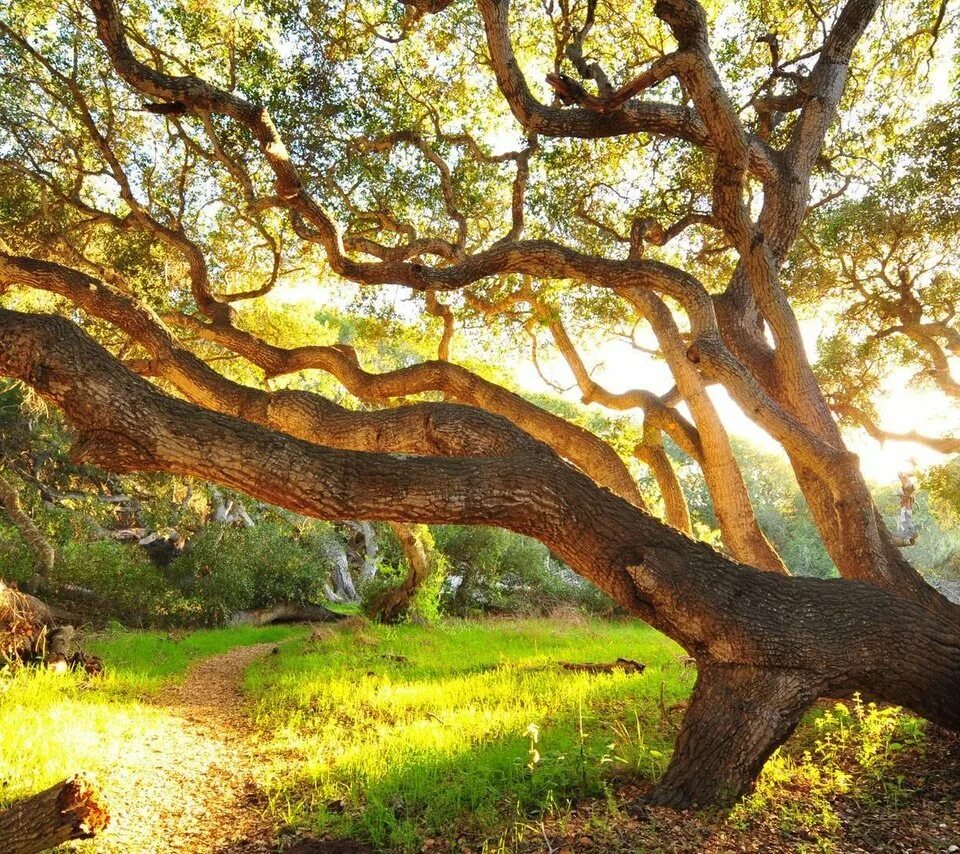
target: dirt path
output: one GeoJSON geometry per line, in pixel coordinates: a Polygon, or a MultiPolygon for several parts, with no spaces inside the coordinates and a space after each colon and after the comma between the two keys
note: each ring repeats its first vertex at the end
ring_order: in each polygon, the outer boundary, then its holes
{"type": "Polygon", "coordinates": [[[151,705],[161,708],[138,739],[121,744],[111,762],[112,772],[101,780],[113,817],[110,828],[94,842],[92,850],[109,854],[147,854],[151,852],[215,852],[271,850],[266,841],[270,837],[254,782],[259,763],[254,734],[243,712],[244,698],[239,687],[244,670],[254,661],[272,651],[274,643],[240,647],[198,663],[189,670],[184,682],[165,690],[151,705]]]}

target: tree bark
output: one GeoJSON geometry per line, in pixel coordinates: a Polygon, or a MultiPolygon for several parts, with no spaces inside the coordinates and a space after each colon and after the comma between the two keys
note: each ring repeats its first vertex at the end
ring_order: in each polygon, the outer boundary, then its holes
{"type": "Polygon", "coordinates": [[[38,589],[49,580],[55,561],[55,554],[52,547],[23,509],[18,492],[14,485],[0,471],[0,500],[8,516],[36,557],[35,574],[30,583],[31,589],[38,589]]]}
{"type": "Polygon", "coordinates": [[[78,774],[12,806],[0,813],[0,854],[34,854],[51,849],[71,840],[92,838],[107,827],[111,817],[94,780],[86,775],[78,774]]]}
{"type": "Polygon", "coordinates": [[[407,614],[413,599],[432,571],[433,565],[419,527],[397,523],[391,523],[391,527],[400,542],[407,564],[407,574],[400,584],[379,594],[370,604],[367,610],[371,619],[381,623],[399,623],[407,614]]]}
{"type": "Polygon", "coordinates": [[[338,539],[330,538],[324,542],[324,548],[327,557],[331,564],[331,576],[327,596],[333,601],[341,601],[351,603],[359,602],[359,597],[349,567],[349,563],[345,545],[338,539]]]}
{"type": "Polygon", "coordinates": [[[660,431],[645,425],[642,442],[635,447],[634,455],[649,467],[658,485],[664,504],[665,520],[674,528],[687,534],[692,534],[692,527],[688,506],[675,470],[664,448],[660,431]]]}
{"type": "Polygon", "coordinates": [[[359,579],[361,586],[372,580],[376,575],[378,568],[377,560],[378,548],[374,528],[369,522],[359,521],[346,522],[346,527],[354,532],[354,538],[355,550],[359,559],[359,579]]]}
{"type": "Polygon", "coordinates": [[[704,379],[689,360],[676,322],[664,303],[658,296],[646,290],[631,289],[619,292],[632,302],[652,327],[676,382],[680,394],[689,407],[699,433],[702,457],[701,466],[725,545],[736,559],[754,566],[783,574],[787,573],[786,566],[759,526],[740,468],[734,456],[729,437],[712,401],[709,397],[704,379]]]}
{"type": "Polygon", "coordinates": [[[744,791],[759,773],[770,754],[790,735],[816,696],[816,685],[803,670],[770,670],[749,666],[707,665],[698,671],[697,682],[681,728],[669,767],[656,787],[654,802],[660,805],[680,808],[730,803],[744,791]]]}

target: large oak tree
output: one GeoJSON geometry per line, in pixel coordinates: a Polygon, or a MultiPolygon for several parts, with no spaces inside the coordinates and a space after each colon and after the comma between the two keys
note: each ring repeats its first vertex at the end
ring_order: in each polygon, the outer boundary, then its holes
{"type": "Polygon", "coordinates": [[[64,411],[78,433],[75,456],[117,471],[157,470],[201,477],[321,518],[499,525],[537,538],[630,611],[679,641],[698,662],[698,682],[657,801],[678,806],[729,799],[741,793],[815,699],[858,691],[910,707],[945,727],[960,728],[960,612],[923,581],[886,528],[810,363],[783,273],[809,211],[843,193],[842,169],[909,120],[909,104],[877,110],[878,90],[907,82],[950,25],[945,5],[770,3],[707,10],[694,0],[659,0],[651,10],[597,1],[510,5],[509,0],[421,0],[407,4],[262,2],[230,16],[201,3],[65,4],[56,11],[24,0],[4,4],[0,109],[3,130],[1,291],[13,289],[0,316],[0,374],[23,380],[64,411]],[[361,313],[376,315],[385,286],[418,293],[424,314],[443,326],[436,358],[379,372],[364,370],[355,347],[285,341],[243,309],[294,275],[363,285],[361,313]],[[644,412],[637,455],[655,474],[669,524],[654,518],[624,457],[600,438],[452,359],[451,353],[469,328],[548,339],[566,361],[586,401],[644,412]],[[782,445],[841,580],[793,579],[759,526],[709,386],[717,384],[782,445]],[[577,336],[626,319],[647,323],[675,387],[614,393],[594,382],[577,336]],[[727,554],[695,541],[663,436],[668,435],[700,467],[716,512],[727,554]],[[328,373],[364,406],[345,407],[313,388],[272,381],[305,371],[328,373]],[[39,291],[49,293],[54,314],[24,312],[39,291]]]}

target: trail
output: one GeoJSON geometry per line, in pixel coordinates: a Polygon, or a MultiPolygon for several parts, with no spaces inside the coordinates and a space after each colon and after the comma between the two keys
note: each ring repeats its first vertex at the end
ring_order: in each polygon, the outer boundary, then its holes
{"type": "Polygon", "coordinates": [[[193,664],[182,683],[168,688],[151,703],[163,711],[145,727],[140,737],[118,746],[110,774],[102,776],[101,783],[113,816],[110,827],[93,842],[91,850],[108,854],[151,854],[155,852],[249,853],[274,850],[254,781],[260,764],[254,731],[243,713],[244,698],[239,688],[244,670],[257,659],[269,653],[276,645],[268,643],[238,648],[193,664]]]}

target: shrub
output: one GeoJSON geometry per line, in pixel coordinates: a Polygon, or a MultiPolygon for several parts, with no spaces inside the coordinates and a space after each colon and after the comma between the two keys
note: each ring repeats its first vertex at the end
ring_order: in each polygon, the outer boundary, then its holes
{"type": "Polygon", "coordinates": [[[296,537],[296,532],[278,520],[266,520],[252,528],[241,529],[219,526],[208,526],[190,540],[184,555],[173,561],[167,575],[192,601],[201,614],[203,622],[213,624],[223,622],[239,611],[264,607],[279,602],[315,602],[324,600],[323,584],[330,572],[323,551],[305,548],[296,537]]]}
{"type": "Polygon", "coordinates": [[[437,526],[434,530],[438,549],[445,555],[450,565],[449,577],[441,592],[441,607],[444,612],[462,615],[478,612],[493,611],[536,614],[545,614],[562,605],[573,605],[595,611],[608,611],[612,609],[611,601],[588,582],[576,575],[537,541],[502,529],[474,526],[437,526]]]}
{"type": "Polygon", "coordinates": [[[91,543],[76,542],[67,544],[61,548],[55,578],[60,583],[78,586],[92,591],[109,606],[111,615],[125,622],[140,624],[169,621],[176,618],[178,608],[177,595],[163,575],[140,550],[111,541],[100,541],[91,543]]]}
{"type": "Polygon", "coordinates": [[[21,584],[31,578],[34,572],[35,558],[17,530],[11,526],[0,525],[0,579],[21,584]]]}
{"type": "Polygon", "coordinates": [[[768,761],[753,791],[730,812],[729,820],[736,827],[745,828],[764,823],[788,834],[800,834],[817,842],[827,850],[834,850],[828,837],[840,827],[842,811],[852,802],[883,802],[895,807],[908,793],[904,786],[903,776],[896,773],[900,752],[906,749],[921,749],[925,739],[925,725],[921,720],[895,707],[879,707],[873,703],[863,703],[857,694],[850,703],[836,703],[813,721],[817,735],[811,747],[798,756],[789,756],[779,749],[768,761]]]}

